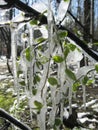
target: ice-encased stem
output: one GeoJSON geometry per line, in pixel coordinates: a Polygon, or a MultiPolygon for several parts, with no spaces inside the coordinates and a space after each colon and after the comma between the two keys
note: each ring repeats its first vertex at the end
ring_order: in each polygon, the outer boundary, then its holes
{"type": "Polygon", "coordinates": [[[86,89],[85,85],[82,85],[83,93],[83,99],[84,109],[86,109],[86,89]]]}
{"type": "Polygon", "coordinates": [[[13,69],[14,83],[15,90],[17,93],[17,101],[19,105],[19,88],[18,84],[17,71],[17,60],[16,62],[17,54],[17,42],[15,41],[17,41],[16,37],[17,39],[17,33],[16,26],[17,28],[16,24],[14,27],[14,24],[11,28],[11,48],[12,62],[13,69]]]}
{"type": "Polygon", "coordinates": [[[30,52],[30,59],[31,57],[30,61],[30,65],[29,78],[29,84],[30,94],[30,98],[32,96],[32,92],[33,80],[33,63],[32,54],[33,50],[32,45],[33,40],[32,42],[33,36],[33,30],[31,26],[29,26],[30,40],[29,39],[30,52]]]}
{"type": "Polygon", "coordinates": [[[69,96],[68,94],[69,100],[69,114],[72,114],[72,85],[70,85],[69,88],[69,96]]]}

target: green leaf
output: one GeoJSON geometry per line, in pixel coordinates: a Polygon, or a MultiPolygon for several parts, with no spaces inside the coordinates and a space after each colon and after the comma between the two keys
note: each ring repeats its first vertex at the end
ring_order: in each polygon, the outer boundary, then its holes
{"type": "Polygon", "coordinates": [[[44,105],[40,102],[36,100],[35,99],[34,104],[37,108],[38,109],[40,110],[43,106],[44,105]]]}
{"type": "Polygon", "coordinates": [[[73,91],[77,91],[78,87],[80,87],[81,84],[79,83],[81,82],[77,82],[73,84],[73,91]]]}
{"type": "Polygon", "coordinates": [[[98,73],[98,64],[96,64],[95,67],[96,72],[98,73]]]}
{"type": "Polygon", "coordinates": [[[34,81],[34,85],[38,83],[39,81],[40,83],[40,77],[37,75],[35,75],[34,78],[33,83],[34,81]]]}
{"type": "Polygon", "coordinates": [[[60,126],[61,124],[61,120],[58,118],[55,119],[55,124],[56,126],[60,126]]]}
{"type": "Polygon", "coordinates": [[[41,62],[37,61],[36,62],[36,66],[40,69],[42,70],[43,66],[41,62]]]}
{"type": "Polygon", "coordinates": [[[87,81],[86,85],[90,86],[91,85],[95,82],[93,81],[95,80],[91,79],[87,81]]]}
{"type": "Polygon", "coordinates": [[[75,81],[76,80],[76,76],[75,75],[70,69],[66,68],[65,72],[69,78],[75,81]]]}
{"type": "Polygon", "coordinates": [[[72,44],[69,44],[69,49],[70,47],[71,51],[74,51],[76,49],[76,45],[72,44]]]}
{"type": "Polygon", "coordinates": [[[37,43],[41,43],[45,41],[46,39],[42,37],[41,37],[37,39],[37,43]]]}
{"type": "Polygon", "coordinates": [[[60,63],[64,61],[63,57],[59,56],[53,56],[53,60],[58,63],[60,63]]]}
{"type": "Polygon", "coordinates": [[[26,57],[26,59],[30,62],[31,61],[33,56],[31,56],[31,52],[30,47],[28,49],[27,47],[25,51],[26,57]]]}
{"type": "Polygon", "coordinates": [[[23,71],[17,71],[17,76],[19,77],[20,74],[23,74],[23,71]]]}
{"type": "Polygon", "coordinates": [[[66,46],[65,50],[64,51],[64,58],[66,59],[70,51],[68,47],[66,46]]]}
{"type": "Polygon", "coordinates": [[[68,2],[70,0],[64,0],[64,2],[68,2]]]}
{"type": "Polygon", "coordinates": [[[84,76],[84,78],[82,80],[83,85],[86,85],[89,79],[87,76],[88,75],[84,76]]]}
{"type": "Polygon", "coordinates": [[[49,84],[51,84],[53,86],[58,84],[58,83],[57,79],[53,77],[49,77],[48,80],[49,84]]]}
{"type": "Polygon", "coordinates": [[[35,95],[37,94],[37,89],[35,87],[32,92],[34,96],[35,95]]]}
{"type": "Polygon", "coordinates": [[[24,86],[26,85],[25,82],[26,81],[22,81],[18,83],[21,85],[24,86]]]}
{"type": "Polygon", "coordinates": [[[38,23],[38,21],[36,20],[31,20],[30,23],[32,25],[37,25],[38,23]]]}
{"type": "Polygon", "coordinates": [[[98,42],[97,42],[95,43],[93,44],[97,46],[98,46],[98,42]]]}
{"type": "Polygon", "coordinates": [[[61,38],[65,38],[68,34],[68,32],[66,31],[60,31],[59,34],[60,39],[61,38]]]}

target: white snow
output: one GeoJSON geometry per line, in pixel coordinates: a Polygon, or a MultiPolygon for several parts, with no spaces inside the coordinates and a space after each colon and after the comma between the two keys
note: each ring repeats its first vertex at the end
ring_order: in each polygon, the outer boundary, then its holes
{"type": "Polygon", "coordinates": [[[91,113],[87,112],[79,112],[78,114],[78,118],[82,118],[84,115],[89,114],[91,113]]]}
{"type": "Polygon", "coordinates": [[[44,2],[37,2],[33,4],[32,7],[33,9],[37,10],[37,11],[42,13],[47,10],[48,6],[47,8],[47,4],[46,6],[44,2]]]}
{"type": "MultiPolygon", "coordinates": [[[[96,103],[97,99],[93,99],[95,100],[92,100],[86,103],[86,107],[88,107],[93,104],[96,103]]],[[[84,107],[84,105],[81,106],[84,107]]]]}
{"type": "Polygon", "coordinates": [[[63,114],[66,119],[68,119],[69,115],[69,114],[66,108],[64,108],[64,114],[63,114]]]}
{"type": "MultiPolygon", "coordinates": [[[[58,16],[57,17],[58,21],[61,21],[62,19],[65,15],[67,11],[69,4],[70,1],[67,1],[65,2],[62,0],[59,6],[58,11],[58,16]]],[[[63,23],[62,22],[62,24],[63,24],[63,23]]]]}

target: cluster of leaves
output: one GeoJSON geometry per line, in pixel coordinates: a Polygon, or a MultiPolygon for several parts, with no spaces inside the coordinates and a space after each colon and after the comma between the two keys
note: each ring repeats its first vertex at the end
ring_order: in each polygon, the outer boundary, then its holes
{"type": "Polygon", "coordinates": [[[15,97],[13,97],[13,92],[11,91],[11,88],[13,87],[13,83],[9,80],[0,81],[0,108],[2,108],[5,109],[6,111],[9,111],[10,108],[11,108],[12,105],[12,106],[15,99],[15,97]],[[8,88],[10,91],[8,91],[8,88]],[[8,91],[8,92],[7,91],[8,91]]]}
{"type": "MultiPolygon", "coordinates": [[[[39,90],[38,86],[37,86],[42,79],[41,78],[44,64],[49,63],[51,61],[57,64],[57,68],[59,64],[65,63],[64,73],[66,74],[66,80],[67,78],[70,79],[73,83],[73,91],[77,91],[78,87],[82,84],[85,85],[89,85],[94,81],[90,80],[89,79],[87,75],[86,75],[82,77],[82,82],[79,81],[76,76],[74,72],[74,71],[71,70],[67,64],[67,58],[70,53],[70,52],[74,52],[77,48],[78,51],[80,51],[76,46],[68,41],[67,36],[67,32],[65,31],[58,31],[57,34],[58,39],[57,40],[59,41],[59,45],[56,45],[62,48],[61,50],[62,50],[61,54],[56,53],[55,55],[51,55],[51,57],[48,57],[43,53],[49,49],[47,45],[47,40],[49,40],[42,37],[35,39],[36,45],[35,43],[33,50],[34,48],[35,53],[33,54],[32,55],[32,51],[30,47],[27,47],[24,52],[25,56],[25,59],[30,63],[34,58],[34,62],[33,69],[36,68],[37,68],[38,71],[36,72],[34,69],[33,75],[33,79],[32,83],[33,83],[32,87],[33,91],[32,92],[33,96],[36,96],[37,94],[38,88],[39,90]]],[[[57,74],[54,76],[47,74],[45,78],[46,78],[45,86],[47,82],[48,82],[50,86],[54,87],[55,85],[58,90],[58,85],[60,88],[59,78],[58,80],[57,74]]],[[[28,82],[28,86],[25,85],[27,85],[25,81],[24,76],[21,78],[21,74],[22,76],[24,74],[22,70],[18,70],[17,75],[19,76],[17,77],[21,79],[19,82],[19,85],[23,87],[24,90],[25,86],[29,88],[29,81],[30,79],[28,77],[29,73],[27,73],[28,82]]],[[[39,114],[44,105],[44,104],[36,99],[35,101],[34,99],[34,104],[32,105],[36,106],[33,108],[37,110],[37,114],[39,114]]],[[[61,119],[56,117],[54,122],[53,129],[56,130],[56,127],[59,127],[62,123],[61,119]]],[[[35,20],[31,20],[30,23],[32,25],[38,25],[39,22],[35,20]]],[[[95,65],[95,69],[98,73],[98,65],[95,65]]],[[[48,102],[48,99],[47,101],[47,105],[48,103],[50,107],[52,107],[52,103],[48,102]]],[[[24,108],[22,107],[26,105],[27,104],[23,104],[19,107],[24,108]]],[[[50,69],[51,68],[51,64],[49,64],[50,66],[46,69],[50,69]]],[[[29,70],[30,69],[28,66],[27,70],[29,70]]],[[[50,98],[51,98],[51,93],[50,96],[49,94],[50,98]]],[[[63,1],[68,1],[66,0],[65,0],[63,1]]],[[[56,67],[55,71],[57,69],[56,67]]],[[[22,110],[21,108],[20,112],[22,110]]]]}

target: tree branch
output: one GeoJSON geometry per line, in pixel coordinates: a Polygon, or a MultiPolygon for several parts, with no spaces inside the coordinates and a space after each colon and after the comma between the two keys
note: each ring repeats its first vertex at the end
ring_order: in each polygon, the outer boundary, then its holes
{"type": "Polygon", "coordinates": [[[12,123],[19,128],[23,130],[31,130],[31,128],[24,124],[18,121],[18,120],[11,116],[4,110],[0,108],[0,116],[6,119],[10,122],[12,123]]]}
{"type": "Polygon", "coordinates": [[[75,42],[78,46],[82,48],[82,50],[86,53],[91,57],[93,58],[91,59],[95,59],[93,60],[98,61],[98,54],[94,53],[95,52],[91,49],[81,40],[74,34],[65,27],[61,26],[60,25],[59,29],[64,30],[66,30],[68,33],[68,37],[74,41],[75,41],[75,42]]]}

